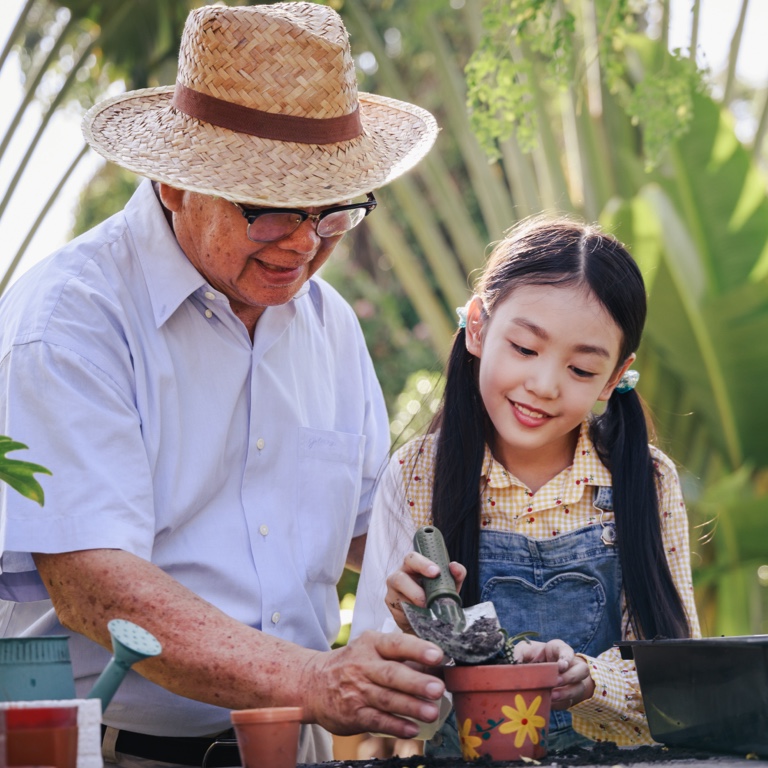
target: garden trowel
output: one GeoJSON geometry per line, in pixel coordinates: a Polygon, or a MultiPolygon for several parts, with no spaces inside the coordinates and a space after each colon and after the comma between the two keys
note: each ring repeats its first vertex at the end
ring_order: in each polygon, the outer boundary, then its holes
{"type": "Polygon", "coordinates": [[[478,664],[487,661],[498,654],[505,644],[506,635],[500,626],[493,602],[486,602],[464,609],[449,568],[450,560],[442,534],[435,526],[425,526],[418,529],[414,536],[414,549],[437,564],[441,573],[436,577],[423,579],[423,585],[426,595],[426,609],[403,601],[402,608],[415,633],[423,639],[433,642],[458,664],[478,664]]]}

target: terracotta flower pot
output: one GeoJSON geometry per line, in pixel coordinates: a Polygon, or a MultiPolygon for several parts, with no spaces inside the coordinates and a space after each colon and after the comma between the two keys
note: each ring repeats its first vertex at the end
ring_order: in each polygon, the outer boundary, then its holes
{"type": "Polygon", "coordinates": [[[469,762],[486,755],[495,761],[509,761],[524,758],[539,759],[546,756],[550,711],[550,693],[558,678],[557,663],[530,663],[526,664],[463,666],[448,667],[444,670],[446,689],[452,693],[463,757],[469,762]]]}
{"type": "Polygon", "coordinates": [[[53,768],[76,768],[78,747],[78,706],[11,708],[5,710],[7,762],[7,766],[49,766],[53,768]]]}
{"type": "Polygon", "coordinates": [[[232,711],[231,718],[237,738],[239,751],[244,768],[295,768],[296,764],[302,714],[302,707],[275,707],[232,711]]]}

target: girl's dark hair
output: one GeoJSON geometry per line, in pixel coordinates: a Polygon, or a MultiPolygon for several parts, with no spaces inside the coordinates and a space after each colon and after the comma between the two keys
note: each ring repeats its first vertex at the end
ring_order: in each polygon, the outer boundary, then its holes
{"type": "MultiPolygon", "coordinates": [[[[618,549],[630,619],[638,638],[688,637],[689,629],[682,601],[675,587],[663,549],[655,468],[650,452],[645,415],[640,398],[634,391],[621,394],[614,391],[603,414],[592,421],[590,435],[601,459],[611,471],[618,549]]],[[[536,217],[517,225],[495,247],[475,287],[486,317],[492,316],[496,306],[518,287],[528,285],[582,286],[597,298],[622,331],[619,366],[639,347],[647,310],[645,286],[637,264],[618,240],[594,227],[561,218],[553,219],[536,217]]],[[[477,386],[477,359],[466,350],[464,329],[458,329],[449,358],[443,402],[431,429],[439,429],[432,506],[432,521],[442,531],[451,558],[466,565],[468,572],[462,591],[465,606],[479,602],[478,554],[484,447],[491,436],[491,426],[477,386]]]]}

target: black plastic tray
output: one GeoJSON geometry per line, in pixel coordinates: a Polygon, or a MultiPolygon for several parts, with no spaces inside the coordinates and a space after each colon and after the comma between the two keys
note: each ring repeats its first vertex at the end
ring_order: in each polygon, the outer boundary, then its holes
{"type": "Polygon", "coordinates": [[[763,757],[768,756],[768,634],[711,638],[639,641],[627,641],[619,645],[623,658],[634,658],[643,700],[652,737],[661,744],[745,755],[751,753],[763,757]]]}

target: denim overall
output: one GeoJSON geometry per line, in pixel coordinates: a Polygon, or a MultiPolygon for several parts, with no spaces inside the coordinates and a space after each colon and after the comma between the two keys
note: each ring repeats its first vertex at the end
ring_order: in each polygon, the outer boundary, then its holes
{"type": "MultiPolygon", "coordinates": [[[[536,631],[539,640],[562,639],[577,652],[596,657],[621,639],[621,573],[615,541],[615,526],[611,523],[599,523],[545,540],[537,541],[519,534],[495,531],[481,531],[479,549],[480,601],[493,601],[502,627],[512,636],[525,631],[536,631]]],[[[552,711],[547,745],[550,752],[593,742],[572,729],[570,712],[552,711]]],[[[457,756],[461,754],[453,711],[440,730],[426,746],[426,753],[435,756],[457,756]]],[[[612,509],[612,488],[600,487],[595,489],[594,506],[604,510],[612,509]]]]}

